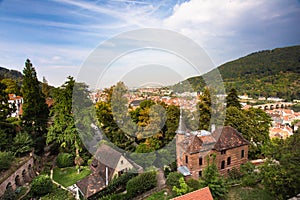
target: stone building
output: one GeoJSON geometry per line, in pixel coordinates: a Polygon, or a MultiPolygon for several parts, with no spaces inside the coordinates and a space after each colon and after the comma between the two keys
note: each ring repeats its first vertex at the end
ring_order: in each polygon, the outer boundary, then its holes
{"type": "MultiPolygon", "coordinates": [[[[218,169],[221,175],[227,175],[229,171],[234,168],[239,169],[240,165],[246,163],[248,160],[248,150],[249,142],[243,138],[242,134],[233,128],[228,126],[216,129],[211,132],[203,130],[199,131],[190,131],[186,128],[184,124],[181,115],[180,118],[179,126],[176,132],[176,155],[178,170],[181,173],[186,177],[190,177],[197,179],[202,176],[202,171],[207,165],[208,157],[213,154],[217,155],[215,161],[218,169]]],[[[211,163],[213,159],[209,159],[211,163]]]]}

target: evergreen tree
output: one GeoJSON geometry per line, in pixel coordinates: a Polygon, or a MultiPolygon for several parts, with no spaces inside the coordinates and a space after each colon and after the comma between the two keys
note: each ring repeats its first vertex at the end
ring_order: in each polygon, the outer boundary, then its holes
{"type": "Polygon", "coordinates": [[[202,130],[208,130],[209,128],[211,116],[211,98],[210,93],[208,89],[209,88],[205,88],[202,95],[200,97],[200,101],[198,105],[199,111],[199,129],[202,130]]]}
{"type": "Polygon", "coordinates": [[[233,87],[232,90],[231,88],[226,98],[226,104],[227,108],[231,107],[231,106],[235,107],[239,109],[241,108],[241,103],[240,105],[239,98],[237,92],[233,87]]]}
{"type": "Polygon", "coordinates": [[[42,136],[46,131],[49,111],[43,94],[39,85],[39,80],[38,82],[36,71],[29,59],[27,59],[25,63],[25,67],[23,71],[23,78],[22,93],[24,101],[23,106],[22,120],[23,120],[25,131],[37,136],[42,136]]]}
{"type": "Polygon", "coordinates": [[[54,121],[52,126],[49,128],[47,136],[47,143],[55,142],[61,145],[61,147],[67,151],[75,151],[76,157],[79,157],[79,152],[83,150],[83,146],[80,139],[75,123],[72,107],[72,98],[75,82],[74,78],[69,76],[67,81],[59,88],[55,89],[53,95],[54,100],[54,104],[50,114],[53,118],[54,121]]]}

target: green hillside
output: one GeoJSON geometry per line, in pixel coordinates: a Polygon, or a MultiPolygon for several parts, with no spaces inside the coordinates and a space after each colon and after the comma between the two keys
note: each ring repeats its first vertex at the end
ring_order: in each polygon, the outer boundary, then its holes
{"type": "MultiPolygon", "coordinates": [[[[296,46],[282,48],[278,48],[271,50],[266,50],[253,53],[233,61],[225,63],[217,68],[221,74],[227,90],[233,87],[237,89],[240,94],[247,94],[253,97],[263,96],[267,97],[272,96],[280,97],[288,100],[295,99],[300,99],[300,45],[296,46]]],[[[197,90],[201,90],[204,86],[204,83],[201,77],[188,78],[189,83],[197,90]]]]}
{"type": "Polygon", "coordinates": [[[11,70],[1,67],[0,68],[0,80],[7,78],[15,80],[18,80],[22,79],[23,76],[22,73],[16,70],[11,70]]]}

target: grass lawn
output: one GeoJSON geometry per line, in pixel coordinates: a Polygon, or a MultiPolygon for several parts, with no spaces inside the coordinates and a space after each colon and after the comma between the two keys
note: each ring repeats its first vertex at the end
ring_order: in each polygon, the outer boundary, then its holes
{"type": "Polygon", "coordinates": [[[237,186],[239,187],[234,187],[230,188],[228,194],[227,194],[225,199],[228,200],[251,200],[256,199],[271,200],[275,199],[271,194],[261,188],[257,186],[253,188],[249,187],[245,187],[237,186]]]}
{"type": "Polygon", "coordinates": [[[60,168],[54,168],[53,173],[53,179],[57,182],[66,187],[70,186],[74,184],[78,181],[82,179],[90,174],[90,170],[88,166],[81,168],[80,174],[77,174],[77,170],[76,167],[60,168]]]}

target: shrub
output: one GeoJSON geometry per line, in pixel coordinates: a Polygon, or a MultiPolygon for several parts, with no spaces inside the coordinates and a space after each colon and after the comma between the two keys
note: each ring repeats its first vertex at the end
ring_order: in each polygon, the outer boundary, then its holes
{"type": "Polygon", "coordinates": [[[42,175],[38,176],[32,181],[31,186],[31,192],[36,196],[42,196],[49,193],[53,190],[53,184],[49,176],[45,175],[42,175]]]}
{"type": "Polygon", "coordinates": [[[172,188],[174,187],[172,186],[180,187],[179,179],[184,176],[180,173],[176,172],[171,172],[167,177],[166,184],[172,188]]]}
{"type": "Polygon", "coordinates": [[[128,181],[126,188],[128,196],[128,197],[132,197],[131,198],[139,195],[155,187],[156,187],[157,183],[156,172],[154,171],[150,171],[152,172],[147,172],[139,175],[136,177],[135,177],[128,181]]]}
{"type": "Polygon", "coordinates": [[[9,169],[11,164],[14,159],[14,157],[12,153],[8,152],[0,152],[0,171],[3,170],[9,169]]]}
{"type": "Polygon", "coordinates": [[[200,184],[199,181],[198,181],[194,179],[190,179],[186,181],[186,183],[192,190],[192,191],[196,190],[200,188],[200,184]]]}
{"type": "Polygon", "coordinates": [[[60,168],[62,168],[74,166],[74,156],[72,154],[66,153],[60,153],[57,157],[56,161],[56,165],[60,168]]]}
{"type": "Polygon", "coordinates": [[[5,190],[5,192],[1,198],[0,199],[3,200],[11,200],[15,199],[16,195],[14,191],[13,191],[11,187],[9,187],[9,188],[5,190]]]}
{"type": "MultiPolygon", "coordinates": [[[[128,172],[128,173],[123,174],[120,176],[116,178],[115,178],[111,181],[109,183],[108,187],[105,188],[96,194],[89,198],[91,200],[95,200],[104,197],[107,199],[112,198],[112,194],[125,191],[127,182],[134,177],[138,176],[137,175],[136,173],[132,173],[128,172]]],[[[119,200],[121,200],[120,198],[119,200]]]]}

